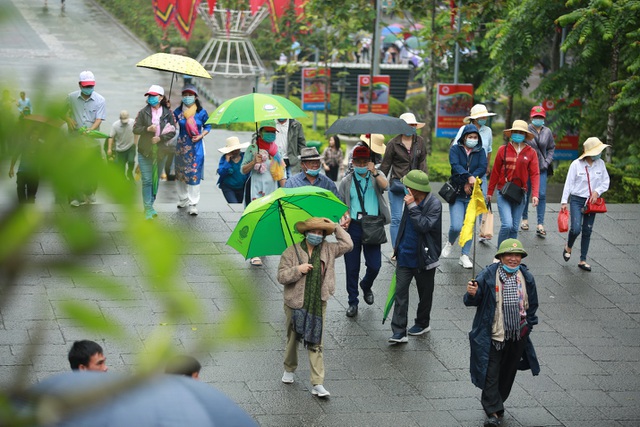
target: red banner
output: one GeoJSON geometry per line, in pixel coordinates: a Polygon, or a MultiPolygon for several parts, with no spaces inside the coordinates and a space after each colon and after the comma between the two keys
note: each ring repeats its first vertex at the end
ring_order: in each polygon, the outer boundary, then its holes
{"type": "Polygon", "coordinates": [[[331,69],[321,68],[302,68],[302,109],[306,111],[323,111],[325,108],[325,102],[329,102],[330,98],[328,91],[326,90],[330,75],[331,69]]]}
{"type": "Polygon", "coordinates": [[[175,24],[184,39],[188,41],[191,36],[194,24],[198,6],[201,0],[176,0],[175,24]]]}
{"type": "Polygon", "coordinates": [[[467,116],[473,104],[473,84],[449,84],[439,83],[438,86],[436,112],[436,137],[442,137],[451,138],[455,137],[459,129],[463,124],[464,117],[467,116]]]}
{"type": "Polygon", "coordinates": [[[208,4],[208,9],[209,15],[212,15],[215,7],[216,3],[217,0],[207,0],[208,4]]]}
{"type": "Polygon", "coordinates": [[[154,16],[159,26],[164,30],[168,27],[172,20],[175,12],[175,6],[176,0],[153,0],[153,4],[154,16]]]}
{"type": "Polygon", "coordinates": [[[390,75],[383,75],[373,76],[373,84],[371,84],[371,79],[369,75],[358,75],[358,114],[363,114],[368,112],[370,97],[372,100],[371,112],[379,114],[388,114],[389,110],[389,101],[390,79],[390,75]]]}

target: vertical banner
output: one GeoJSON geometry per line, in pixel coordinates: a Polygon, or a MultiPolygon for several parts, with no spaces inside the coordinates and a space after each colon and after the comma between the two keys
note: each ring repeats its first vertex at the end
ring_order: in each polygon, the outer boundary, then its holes
{"type": "MultiPolygon", "coordinates": [[[[556,145],[554,153],[554,160],[575,160],[579,155],[579,132],[577,128],[566,129],[565,135],[562,140],[557,140],[556,136],[559,132],[560,129],[554,128],[553,123],[553,112],[550,116],[549,113],[545,119],[545,126],[549,127],[553,133],[556,145]]],[[[561,99],[556,102],[551,100],[545,100],[542,104],[543,107],[548,113],[553,111],[561,104],[567,102],[563,99],[561,99]]],[[[576,99],[565,108],[581,108],[582,104],[580,100],[576,99]]]]}
{"type": "Polygon", "coordinates": [[[159,26],[164,30],[166,30],[174,16],[175,10],[175,0],[153,0],[154,17],[159,26]]]}
{"type": "Polygon", "coordinates": [[[369,102],[370,96],[372,100],[372,113],[383,114],[385,115],[389,113],[389,101],[390,79],[390,75],[381,75],[373,76],[373,83],[369,75],[358,75],[358,114],[363,114],[368,112],[369,102]]]}
{"type": "Polygon", "coordinates": [[[302,109],[306,111],[324,111],[325,107],[325,100],[327,103],[327,108],[330,108],[330,99],[327,86],[329,79],[331,70],[324,68],[302,68],[302,109]]]}
{"type": "Polygon", "coordinates": [[[176,0],[176,10],[174,19],[175,25],[184,39],[188,41],[190,39],[193,29],[198,7],[201,0],[176,0]]]}
{"type": "Polygon", "coordinates": [[[440,137],[451,138],[455,137],[459,129],[463,124],[463,120],[468,114],[473,104],[473,84],[447,84],[439,83],[438,86],[436,112],[436,137],[440,137]]]}

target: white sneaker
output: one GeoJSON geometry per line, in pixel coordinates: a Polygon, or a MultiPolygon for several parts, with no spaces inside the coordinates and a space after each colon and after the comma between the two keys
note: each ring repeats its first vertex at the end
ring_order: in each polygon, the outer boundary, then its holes
{"type": "Polygon", "coordinates": [[[473,266],[472,262],[471,261],[468,256],[463,254],[463,255],[460,256],[459,263],[463,268],[467,269],[471,269],[473,266]]]}
{"type": "Polygon", "coordinates": [[[320,397],[326,397],[330,396],[330,393],[324,388],[322,384],[317,384],[319,385],[314,385],[311,391],[312,395],[320,397]]]}
{"type": "Polygon", "coordinates": [[[177,208],[184,208],[188,206],[189,200],[187,199],[183,200],[180,200],[177,205],[177,208]]]}
{"type": "Polygon", "coordinates": [[[445,258],[449,256],[451,252],[452,248],[452,244],[447,241],[441,253],[441,257],[445,258]]]}
{"type": "Polygon", "coordinates": [[[294,373],[285,371],[283,374],[282,378],[282,382],[286,384],[290,384],[294,383],[294,373]]]}
{"type": "Polygon", "coordinates": [[[195,205],[191,205],[193,206],[190,206],[189,214],[193,216],[194,216],[198,215],[198,211],[195,205]]]}
{"type": "Polygon", "coordinates": [[[97,204],[97,202],[95,194],[91,194],[87,196],[86,200],[87,204],[89,204],[93,205],[97,204]]]}
{"type": "Polygon", "coordinates": [[[70,206],[74,207],[78,207],[82,204],[79,201],[74,199],[70,202],[70,206]]]}

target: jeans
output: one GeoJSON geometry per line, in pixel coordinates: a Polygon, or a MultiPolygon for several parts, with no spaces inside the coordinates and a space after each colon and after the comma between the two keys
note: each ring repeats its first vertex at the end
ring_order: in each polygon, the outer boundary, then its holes
{"type": "Polygon", "coordinates": [[[504,198],[501,193],[497,190],[498,204],[497,202],[501,224],[497,243],[498,247],[505,240],[509,238],[517,239],[518,235],[518,230],[524,208],[525,208],[525,198],[523,197],[522,201],[517,205],[504,198]]]}
{"type": "Polygon", "coordinates": [[[396,239],[403,212],[404,204],[404,194],[400,193],[395,193],[388,191],[389,198],[391,218],[390,231],[392,247],[395,248],[396,244],[396,239]]]}
{"type": "Polygon", "coordinates": [[[391,324],[393,333],[401,333],[406,335],[409,303],[409,290],[411,281],[415,276],[419,299],[415,324],[423,328],[430,326],[430,313],[432,306],[433,299],[434,283],[436,268],[425,270],[403,267],[396,267],[396,291],[394,305],[394,311],[391,324]]]}
{"type": "Polygon", "coordinates": [[[231,188],[227,187],[223,184],[221,184],[220,188],[227,202],[231,204],[238,203],[242,203],[243,201],[244,188],[236,189],[231,188]]]}
{"type": "Polygon", "coordinates": [[[359,222],[352,220],[348,228],[348,232],[353,242],[353,249],[344,255],[346,271],[346,286],[348,294],[348,301],[349,305],[358,305],[359,302],[358,297],[358,284],[361,259],[361,252],[364,252],[366,270],[365,275],[360,282],[360,286],[364,292],[371,289],[381,267],[381,245],[371,245],[362,243],[362,228],[359,222]]]}
{"type": "MultiPolygon", "coordinates": [[[[539,188],[539,202],[536,208],[537,210],[537,225],[544,225],[544,221],[546,205],[547,174],[547,170],[543,170],[545,171],[540,171],[539,188]]],[[[528,214],[529,204],[531,196],[531,183],[530,178],[527,184],[528,189],[526,197],[526,206],[523,212],[522,219],[524,220],[528,220],[528,214]]]]}
{"type": "Polygon", "coordinates": [[[570,211],[570,225],[567,246],[571,249],[578,236],[582,233],[581,242],[581,246],[580,261],[586,261],[586,259],[590,243],[590,239],[596,215],[595,213],[587,214],[582,214],[582,209],[584,206],[587,199],[582,197],[571,195],[569,203],[570,211]]]}
{"type": "Polygon", "coordinates": [[[146,157],[139,153],[138,158],[138,162],[140,169],[141,174],[142,192],[143,203],[145,211],[149,211],[153,209],[153,204],[155,200],[155,196],[152,194],[152,190],[153,166],[153,157],[146,157]]]}
{"type": "MultiPolygon", "coordinates": [[[[448,239],[449,243],[453,244],[460,234],[463,224],[465,215],[470,199],[466,197],[457,197],[455,202],[450,205],[450,221],[451,223],[448,234],[448,239]]],[[[465,243],[461,251],[463,255],[469,255],[473,238],[465,243]]]]}

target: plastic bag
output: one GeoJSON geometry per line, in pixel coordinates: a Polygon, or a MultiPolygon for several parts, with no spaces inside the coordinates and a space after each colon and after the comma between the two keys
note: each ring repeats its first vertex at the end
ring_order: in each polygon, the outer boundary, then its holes
{"type": "Polygon", "coordinates": [[[567,232],[569,228],[569,213],[568,209],[564,209],[559,212],[557,221],[558,227],[558,231],[561,233],[567,232]]]}

